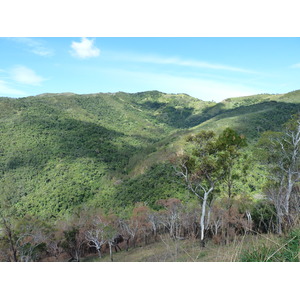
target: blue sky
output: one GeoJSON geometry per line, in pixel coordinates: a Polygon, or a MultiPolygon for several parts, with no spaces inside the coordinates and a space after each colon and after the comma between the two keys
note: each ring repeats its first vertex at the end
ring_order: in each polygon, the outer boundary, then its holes
{"type": "Polygon", "coordinates": [[[21,97],[46,93],[71,92],[81,94],[103,92],[137,92],[151,90],[157,90],[168,93],[185,93],[203,100],[209,100],[220,101],[229,97],[242,96],[260,93],[285,93],[293,90],[300,89],[300,38],[271,38],[234,37],[230,38],[182,37],[167,38],[139,37],[108,37],[88,38],[74,37],[66,38],[62,37],[14,38],[2,37],[0,41],[0,96],[21,97]]]}

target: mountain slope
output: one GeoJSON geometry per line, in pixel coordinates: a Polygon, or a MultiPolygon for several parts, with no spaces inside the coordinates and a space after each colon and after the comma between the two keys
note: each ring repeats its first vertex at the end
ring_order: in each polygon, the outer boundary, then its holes
{"type": "Polygon", "coordinates": [[[37,214],[46,218],[60,216],[84,204],[99,206],[106,208],[123,209],[141,200],[154,206],[157,199],[171,197],[186,198],[191,197],[183,187],[178,185],[174,180],[168,158],[182,147],[186,135],[204,129],[212,129],[218,132],[229,126],[246,135],[249,141],[255,141],[264,130],[280,130],[282,125],[295,113],[300,110],[300,91],[279,95],[258,95],[227,99],[220,103],[205,102],[184,94],[168,94],[155,91],[130,94],[121,92],[80,95],[70,93],[56,94],[46,94],[18,99],[0,98],[0,169],[1,197],[7,197],[15,201],[19,214],[30,213],[37,214]],[[11,192],[5,191],[6,187],[12,187],[11,192]]]}
{"type": "Polygon", "coordinates": [[[132,156],[141,154],[144,156],[156,150],[156,144],[179,129],[173,122],[174,116],[180,115],[184,127],[185,115],[180,111],[187,108],[194,110],[207,104],[186,95],[169,95],[158,92],[145,92],[131,95],[123,93],[107,94],[76,95],[72,94],[48,94],[18,99],[0,98],[1,151],[0,163],[1,173],[1,186],[10,185],[14,186],[14,194],[20,214],[28,211],[49,217],[71,210],[79,205],[92,201],[110,207],[113,200],[112,194],[115,188],[115,182],[119,182],[128,172],[129,167],[134,164],[131,160],[132,156]],[[162,103],[164,107],[154,105],[150,103],[162,103]],[[191,98],[194,102],[194,107],[191,103],[187,104],[191,98]],[[167,114],[166,109],[173,111],[167,114]]]}

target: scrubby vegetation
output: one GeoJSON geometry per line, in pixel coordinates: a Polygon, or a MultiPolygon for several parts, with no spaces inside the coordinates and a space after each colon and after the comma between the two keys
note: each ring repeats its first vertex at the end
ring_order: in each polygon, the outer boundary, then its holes
{"type": "Polygon", "coordinates": [[[246,97],[227,99],[220,103],[202,101],[183,94],[172,95],[155,91],[132,94],[125,93],[80,95],[72,94],[48,94],[18,99],[0,98],[0,258],[4,261],[74,260],[79,261],[90,255],[113,258],[113,248],[131,249],[157,243],[177,247],[182,242],[185,248],[192,240],[199,246],[217,245],[224,247],[253,236],[273,233],[281,235],[276,247],[263,244],[260,248],[240,250],[233,260],[254,261],[299,261],[299,242],[297,237],[300,205],[298,196],[300,171],[299,144],[299,126],[300,90],[283,95],[257,95],[246,97]]]}
{"type": "Polygon", "coordinates": [[[273,240],[272,243],[263,243],[257,246],[252,249],[245,250],[241,253],[240,260],[244,262],[299,262],[300,258],[300,233],[299,229],[290,232],[287,236],[276,241],[273,240]]]}

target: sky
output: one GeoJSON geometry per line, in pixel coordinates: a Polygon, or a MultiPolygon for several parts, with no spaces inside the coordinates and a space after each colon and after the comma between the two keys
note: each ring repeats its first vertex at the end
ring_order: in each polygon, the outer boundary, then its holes
{"type": "Polygon", "coordinates": [[[210,101],[219,101],[231,97],[243,96],[261,93],[284,93],[295,90],[300,89],[300,38],[276,37],[246,37],[242,38],[238,37],[134,37],[57,37],[25,37],[17,38],[1,37],[0,42],[0,96],[19,97],[48,93],[71,92],[81,94],[122,91],[132,93],[151,90],[157,90],[167,93],[185,93],[200,99],[210,101]]]}

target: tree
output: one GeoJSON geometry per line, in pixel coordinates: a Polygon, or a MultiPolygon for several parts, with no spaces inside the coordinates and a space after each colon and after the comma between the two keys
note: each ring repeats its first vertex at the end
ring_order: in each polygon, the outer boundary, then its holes
{"type": "Polygon", "coordinates": [[[115,215],[105,216],[102,213],[98,212],[96,214],[90,215],[89,220],[90,218],[91,222],[87,227],[84,233],[86,241],[88,242],[88,246],[96,249],[100,258],[103,256],[101,250],[102,246],[108,244],[110,251],[110,257],[113,262],[112,251],[112,246],[117,247],[116,240],[117,232],[116,227],[117,220],[115,215]]]}
{"type": "Polygon", "coordinates": [[[132,222],[138,224],[138,237],[139,239],[143,239],[145,245],[147,245],[150,236],[152,231],[152,226],[149,219],[148,214],[149,216],[150,209],[148,206],[141,202],[136,204],[135,208],[133,210],[131,218],[132,222]]]}
{"type": "Polygon", "coordinates": [[[16,227],[18,222],[17,215],[17,211],[15,205],[20,199],[20,187],[17,187],[14,179],[9,177],[2,177],[0,184],[0,237],[4,252],[8,252],[6,256],[10,258],[8,260],[17,262],[19,260],[18,255],[18,251],[17,244],[18,236],[16,227]]]}
{"type": "Polygon", "coordinates": [[[215,137],[215,133],[211,131],[202,131],[196,135],[188,137],[187,142],[193,146],[189,153],[181,154],[177,157],[176,161],[178,162],[176,170],[177,175],[182,176],[187,187],[200,201],[202,209],[200,219],[200,237],[201,245],[205,246],[204,236],[205,238],[206,213],[212,202],[212,192],[214,191],[217,182],[223,175],[220,171],[217,162],[217,151],[215,137]]]}
{"type": "Polygon", "coordinates": [[[64,238],[61,244],[62,248],[71,256],[70,261],[74,261],[79,262],[82,255],[82,251],[85,240],[83,239],[81,229],[77,226],[73,226],[63,231],[64,238]]]}
{"type": "Polygon", "coordinates": [[[181,235],[184,237],[189,237],[193,238],[197,237],[199,229],[199,225],[198,227],[199,222],[198,220],[201,213],[201,207],[199,207],[198,203],[194,201],[189,201],[191,202],[184,203],[180,212],[180,216],[181,230],[181,235]]]}
{"type": "Polygon", "coordinates": [[[259,142],[259,146],[262,151],[260,153],[261,161],[267,165],[269,170],[269,181],[266,190],[266,195],[273,203],[276,209],[277,221],[277,233],[281,234],[283,230],[283,226],[291,227],[293,223],[293,212],[297,214],[300,213],[299,198],[296,194],[297,184],[300,179],[300,114],[295,114],[290,121],[285,124],[284,132],[267,132],[263,134],[259,142]]]}
{"type": "Polygon", "coordinates": [[[205,246],[205,232],[209,222],[210,210],[214,199],[213,194],[216,190],[218,184],[223,180],[227,180],[228,194],[231,198],[231,192],[232,184],[234,179],[232,171],[239,153],[240,148],[246,145],[244,136],[239,135],[233,130],[227,127],[223,132],[218,139],[213,131],[202,131],[195,135],[192,135],[187,138],[187,143],[185,153],[180,153],[173,161],[175,164],[176,173],[183,178],[187,187],[200,201],[201,206],[200,227],[200,237],[201,245],[205,246]]]}
{"type": "Polygon", "coordinates": [[[17,238],[15,243],[17,248],[18,256],[21,262],[25,262],[36,261],[40,259],[42,254],[46,252],[48,242],[50,242],[52,238],[52,228],[45,222],[31,216],[26,216],[17,222],[16,227],[17,238]]]}
{"type": "Polygon", "coordinates": [[[66,221],[58,222],[57,226],[60,232],[60,238],[61,242],[60,245],[62,249],[70,255],[70,261],[74,261],[79,262],[83,253],[85,244],[87,243],[85,236],[85,232],[87,224],[87,218],[86,213],[87,212],[83,211],[78,214],[73,216],[66,221]]]}
{"type": "Polygon", "coordinates": [[[151,225],[152,229],[152,234],[154,238],[154,240],[155,242],[157,238],[157,234],[161,231],[161,220],[159,212],[152,210],[150,210],[147,214],[147,216],[148,220],[151,225]]]}
{"type": "Polygon", "coordinates": [[[175,198],[171,198],[167,199],[162,199],[157,201],[157,204],[162,205],[165,209],[165,210],[161,215],[161,223],[168,229],[170,236],[170,237],[174,239],[179,238],[180,226],[180,212],[182,209],[182,205],[180,200],[175,198]]]}
{"type": "MultiPolygon", "coordinates": [[[[219,152],[218,154],[219,158],[219,162],[223,169],[224,173],[224,177],[223,179],[225,183],[227,191],[227,197],[229,208],[232,206],[233,202],[234,191],[233,190],[235,181],[240,177],[234,169],[234,167],[240,162],[239,160],[241,156],[241,148],[247,146],[247,144],[245,136],[239,134],[231,128],[226,128],[219,136],[216,142],[216,146],[219,152]]],[[[246,174],[247,166],[243,164],[243,168],[239,168],[245,176],[246,174]]]]}
{"type": "Polygon", "coordinates": [[[105,228],[105,232],[107,239],[108,247],[109,245],[110,257],[111,261],[113,262],[112,246],[113,247],[115,247],[115,251],[117,252],[117,247],[121,250],[119,246],[118,247],[119,242],[121,242],[124,240],[122,236],[118,234],[116,230],[113,226],[110,225],[105,228]]]}
{"type": "Polygon", "coordinates": [[[11,260],[17,262],[18,260],[17,254],[16,237],[14,220],[12,219],[10,215],[5,213],[2,206],[0,210],[0,211],[0,232],[1,236],[0,238],[3,249],[4,247],[3,251],[8,254],[4,256],[8,257],[10,261],[11,260]]]}
{"type": "Polygon", "coordinates": [[[108,223],[104,221],[102,217],[98,215],[93,218],[91,226],[85,231],[85,237],[88,243],[89,248],[90,247],[94,247],[97,251],[100,258],[102,257],[101,251],[101,247],[105,244],[107,243],[106,230],[108,223]]]}
{"type": "Polygon", "coordinates": [[[139,229],[139,224],[138,220],[132,218],[128,220],[126,219],[121,219],[119,220],[119,224],[120,230],[122,234],[128,237],[127,240],[126,250],[128,251],[129,245],[129,241],[131,238],[133,247],[137,246],[136,245],[136,242],[137,236],[139,229]]]}
{"type": "Polygon", "coordinates": [[[46,253],[48,244],[52,239],[52,228],[45,222],[31,216],[24,216],[18,219],[4,214],[3,210],[1,210],[1,222],[2,228],[0,238],[2,246],[2,251],[7,254],[3,254],[8,260],[17,262],[18,261],[25,262],[34,261],[38,261],[43,253],[46,253]]]}

